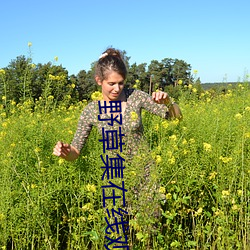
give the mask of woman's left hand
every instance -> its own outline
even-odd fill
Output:
[[[152,96],[153,101],[159,104],[167,104],[171,102],[171,100],[168,94],[168,93],[160,91],[156,91],[158,92],[154,92],[153,91]]]

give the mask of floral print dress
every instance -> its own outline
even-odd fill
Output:
[[[169,114],[167,106],[163,104],[159,104],[155,103],[150,95],[142,91],[134,89],[124,89],[126,98],[126,106],[122,116],[122,123],[121,125],[114,121],[112,128],[105,119],[110,119],[109,115],[104,113],[100,115],[102,121],[98,120],[99,110],[98,101],[94,101],[88,104],[84,109],[80,117],[77,130],[73,139],[72,144],[75,148],[81,151],[89,135],[93,126],[97,127],[101,135],[102,133],[102,129],[109,130],[118,130],[120,126],[123,135],[122,141],[124,144],[122,148],[122,153],[128,157],[125,162],[127,172],[126,175],[127,179],[125,183],[129,183],[130,188],[127,201],[126,208],[129,213],[134,215],[140,211],[144,218],[155,217],[155,212],[159,207],[159,202],[160,197],[158,195],[159,181],[150,177],[152,170],[156,165],[154,161],[151,157],[149,148],[145,141],[143,136],[142,109],[146,110],[165,119],[169,119]],[[118,152],[111,150],[111,154]]]

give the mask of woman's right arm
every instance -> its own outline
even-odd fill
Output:
[[[83,111],[78,122],[78,124],[77,129],[72,142],[71,144],[64,143],[60,141],[58,141],[54,148],[53,153],[53,154],[62,158],[68,161],[73,161],[77,159],[80,154],[80,152],[86,141],[91,131],[94,122],[93,118],[94,108],[94,103],[90,103]]]

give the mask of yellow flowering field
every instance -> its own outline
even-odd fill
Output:
[[[159,184],[159,192],[162,198],[160,205],[160,215],[158,221],[151,221],[143,211],[137,213],[129,222],[130,231],[128,237],[132,249],[249,249],[250,241],[250,181],[250,89],[248,84],[239,84],[235,87],[229,87],[227,91],[216,95],[209,91],[199,93],[195,90],[182,95],[178,101],[183,113],[183,120],[167,121],[143,111],[143,119],[146,139],[151,149],[151,155],[136,155],[126,173],[126,188],[132,188],[146,161],[150,158],[155,161],[151,174],[151,180]],[[90,137],[78,160],[74,162],[67,162],[52,155],[53,147],[58,140],[69,142],[72,140],[80,113],[87,103],[83,101],[74,105],[62,104],[58,107],[54,106],[54,97],[48,95],[45,108],[41,104],[43,100],[38,100],[35,104],[28,100],[21,104],[16,104],[13,100],[9,105],[9,113],[4,109],[4,105],[0,105],[0,148],[1,154],[0,183],[0,249],[104,249],[104,240],[106,223],[101,198],[102,172],[100,155],[103,149],[98,141],[100,137],[94,128]],[[96,92],[91,97],[96,100],[100,99],[100,93]],[[151,210],[146,202],[136,205]],[[137,119],[137,113],[131,113],[131,119]],[[3,96],[2,103],[6,101]]]

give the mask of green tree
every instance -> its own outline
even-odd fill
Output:
[[[136,63],[135,63],[131,65],[128,71],[128,76],[126,85],[128,86],[126,87],[132,87],[136,84],[139,89],[143,90],[148,91],[149,82],[148,75],[146,70],[146,66],[147,64],[145,63],[137,65]],[[139,83],[136,83],[137,82]]]
[[[184,85],[188,85],[188,84],[193,82],[193,80],[191,74],[191,65],[186,63],[185,61],[177,59],[175,59],[173,64],[172,67],[172,73],[171,71],[172,78],[172,82],[175,87],[180,79],[182,81]]]
[[[78,73],[77,78],[77,87],[76,87],[78,92],[79,98],[80,101],[84,99],[86,100],[90,100],[91,96],[91,95],[93,92],[98,90],[98,86],[95,81],[93,75],[94,69],[92,64],[92,69],[87,72],[84,70],[82,70]]]
[[[32,96],[32,82],[31,84],[32,78],[32,71],[33,73],[32,67],[31,60],[29,57],[28,59],[24,56],[19,56],[14,60],[12,60],[6,69],[6,86],[7,96],[8,100],[14,100],[18,102]]]
[[[64,96],[70,93],[70,82],[68,78],[68,71],[60,65],[60,66],[53,65],[51,64],[53,63],[49,62],[45,64],[38,64],[36,67],[34,74],[33,73],[32,87],[33,99],[37,99],[41,96],[45,98],[45,99],[50,95],[52,95],[56,101],[60,101],[63,100]]]

